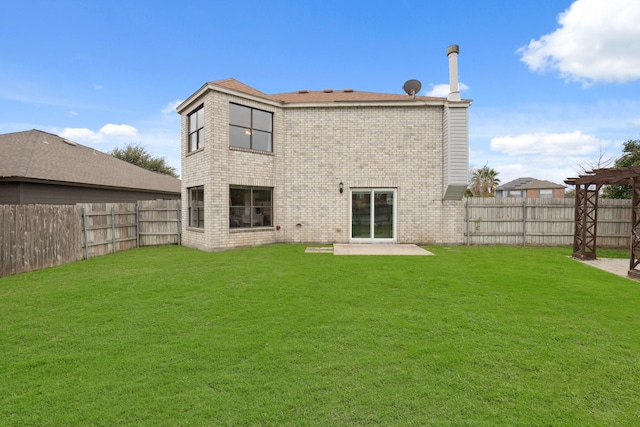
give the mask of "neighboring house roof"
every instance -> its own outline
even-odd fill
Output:
[[[232,78],[210,82],[207,84],[218,86],[285,104],[300,103],[344,102],[391,101],[406,101],[412,98],[405,94],[391,94],[357,91],[353,89],[344,89],[340,90],[326,89],[318,91],[300,90],[299,91],[268,95],[253,88]],[[423,96],[416,96],[415,100],[430,101],[441,100],[444,98]]]
[[[549,181],[543,180],[539,180],[534,178],[528,177],[523,178],[519,178],[496,187],[496,190],[503,190],[507,191],[512,190],[543,189],[563,189],[566,187]]]
[[[76,143],[54,134],[35,130],[4,134],[0,134],[0,180],[25,181],[53,181],[57,183],[78,184],[83,185],[179,194],[181,190],[181,181],[168,175],[150,171],[96,150]]]

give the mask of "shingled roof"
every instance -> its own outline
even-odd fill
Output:
[[[209,82],[209,84],[218,86],[285,104],[304,103],[347,102],[395,101],[406,101],[412,98],[405,94],[390,94],[371,92],[358,91],[350,88],[338,90],[329,89],[317,90],[302,90],[277,94],[266,94],[251,87],[232,78]],[[415,100],[428,101],[442,100],[443,98],[423,96],[416,96]]]
[[[47,181],[113,188],[180,194],[181,188],[180,180],[165,174],[153,172],[136,166],[94,149],[87,147],[53,134],[34,129],[27,131],[4,134],[0,135],[0,181],[14,180]]]
[[[562,189],[566,187],[549,181],[544,180],[540,180],[533,178],[529,177],[525,177],[516,179],[496,187],[496,190],[517,190],[540,189]]]

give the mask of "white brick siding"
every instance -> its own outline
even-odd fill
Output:
[[[443,105],[337,105],[298,107],[291,105],[280,107],[271,102],[264,103],[215,91],[206,91],[204,95],[190,103],[182,112],[182,150],[183,224],[188,224],[187,188],[204,184],[205,216],[204,231],[184,227],[182,244],[209,251],[279,242],[330,243],[347,243],[350,239],[350,190],[364,188],[396,188],[397,224],[396,242],[426,244],[461,244],[464,229],[462,201],[443,201],[443,110]],[[230,148],[228,139],[229,101],[274,112],[273,154]],[[229,185],[273,187],[273,227],[250,229],[229,229]],[[202,150],[187,154],[188,114],[203,104],[205,109],[205,144]],[[339,193],[339,182],[344,183],[344,193]]]

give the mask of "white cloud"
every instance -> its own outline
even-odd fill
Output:
[[[104,135],[113,136],[130,137],[134,137],[138,135],[138,131],[135,127],[123,124],[119,125],[111,124],[106,124],[101,128],[99,132]]]
[[[600,147],[609,145],[610,141],[603,141],[591,135],[584,134],[578,131],[567,133],[527,133],[515,136],[506,136],[493,138],[490,143],[491,149],[512,156],[526,155],[535,154],[543,156],[551,156],[586,155],[594,153],[598,151]]]
[[[500,173],[499,177],[503,183],[522,177],[531,177],[547,180],[561,184],[566,178],[578,175],[580,169],[585,168],[590,169],[589,165],[593,164],[603,151],[606,157],[610,157],[612,153],[607,151],[616,145],[610,141],[577,131],[564,133],[526,133],[514,136],[495,137],[490,142],[491,153],[481,153],[486,156],[472,156],[472,164],[477,163],[488,164]]]
[[[70,110],[69,115],[73,117],[78,115],[79,114],[75,111],[71,111]]]
[[[521,60],[527,64],[531,70],[540,72],[556,70],[567,80],[580,82],[587,84],[598,82],[618,82],[622,83],[640,79],[640,3],[636,0],[577,0],[564,12],[558,16],[559,28],[554,32],[533,40],[526,46],[521,47],[517,52],[522,55]]]
[[[94,84],[94,89],[99,90],[101,90],[103,87],[103,85],[99,84]]]
[[[132,126],[107,124],[98,131],[93,131],[87,128],[66,128],[61,131],[52,127],[51,132],[68,139],[102,151],[107,152],[130,143],[139,143],[155,156],[164,157],[169,165],[176,168],[179,174],[181,169],[180,144],[180,128],[172,126],[167,127],[165,119],[155,123],[149,124],[142,133]]]
[[[430,84],[430,90],[425,94],[426,96],[441,97],[447,97],[450,92],[450,84]],[[470,88],[460,81],[459,85],[459,89],[461,92]]]
[[[104,139],[104,135],[102,135],[91,130],[86,128],[65,128],[57,134],[62,137],[73,141],[88,142],[100,142]]]
[[[184,101],[182,100],[177,100],[167,103],[167,104],[161,111],[162,113],[166,115],[174,113],[176,113],[176,109],[178,105],[179,105]]]
[[[470,130],[470,164],[479,168],[486,164],[500,172],[499,178],[505,183],[516,178],[529,176],[562,184],[564,179],[578,175],[577,170],[583,166],[588,169],[597,161],[602,149],[606,158],[619,158],[624,140],[634,139],[639,132],[640,120],[640,101],[628,99],[603,99],[591,103],[535,104],[516,104],[491,108],[471,108],[469,112]]]
[[[57,132],[54,128],[54,132],[60,136],[67,139],[78,142],[93,143],[100,143],[105,141],[109,137],[124,138],[137,137],[138,131],[135,127],[127,125],[106,124],[97,132],[94,131],[87,128],[65,128],[61,131]]]

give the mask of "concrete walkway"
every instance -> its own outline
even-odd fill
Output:
[[[629,278],[631,279],[628,275],[630,260],[625,258],[626,259],[608,258],[598,258],[594,260],[576,260],[583,263],[620,276]]]
[[[414,244],[334,244],[333,251],[334,255],[417,255],[422,256],[434,254]]]

